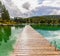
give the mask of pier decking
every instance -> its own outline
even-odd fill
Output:
[[[51,45],[42,35],[37,32],[31,27],[29,25],[25,26],[25,27],[20,35],[17,40],[16,44],[14,48],[14,51],[11,56],[60,56],[60,51],[56,51],[54,46]]]

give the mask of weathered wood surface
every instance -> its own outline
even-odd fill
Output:
[[[16,44],[14,48],[14,51],[11,56],[60,56],[60,51],[56,51],[54,46],[51,45],[42,35],[37,32],[31,27],[28,25],[26,26],[25,27],[22,32],[18,39],[17,40]]]

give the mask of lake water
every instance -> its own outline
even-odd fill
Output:
[[[16,26],[17,27],[13,26],[0,26],[0,56],[9,56],[10,54],[13,50],[14,49],[13,46],[14,45],[16,41],[16,36],[17,38],[22,31],[23,29],[23,26],[18,26],[20,27]]]
[[[59,50],[60,48],[60,26],[51,26],[47,25],[49,26],[39,25],[33,25],[32,27],[38,32],[45,38],[53,45],[57,47]]]
[[[22,31],[24,27],[25,26],[0,26],[0,56],[8,56],[10,52],[11,53],[13,50],[13,46],[16,40],[16,37],[18,37]],[[60,48],[60,30],[59,26],[52,26],[54,27],[50,26],[45,26],[35,25],[31,27],[35,28],[34,29],[42,35],[45,37],[43,38],[46,38],[51,44],[56,45],[58,45],[55,47]],[[56,42],[56,43],[55,44],[55,42]]]

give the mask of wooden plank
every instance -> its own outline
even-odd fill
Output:
[[[60,55],[60,51],[56,51],[54,46],[51,45],[48,41],[49,40],[47,40],[40,34],[31,27],[32,26],[27,25],[27,27],[26,25],[19,37],[17,37],[17,41],[15,47],[14,46],[14,51],[11,56],[59,56]]]

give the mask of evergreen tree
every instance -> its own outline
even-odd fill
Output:
[[[1,18],[2,10],[2,4],[0,0],[0,16]]]
[[[3,6],[2,10],[3,8],[2,17],[3,20],[7,20],[7,22],[10,18],[8,11],[8,9],[7,11],[4,5]]]

